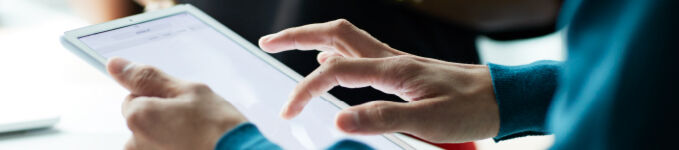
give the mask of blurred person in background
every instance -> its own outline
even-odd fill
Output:
[[[69,0],[89,21],[98,23],[142,12],[170,7],[179,3],[189,3],[199,8],[252,43],[257,43],[258,39],[264,35],[292,27],[321,22],[325,22],[341,18],[349,20],[358,27],[369,32],[375,37],[392,47],[415,55],[454,62],[479,63],[479,59],[474,41],[479,34],[487,34],[498,39],[508,39],[535,36],[555,31],[554,25],[561,2],[557,0],[502,0],[498,1],[488,0],[481,1],[441,0],[408,0],[404,1],[390,0]],[[344,88],[335,88],[329,92],[352,106],[374,100],[404,101],[399,98],[367,87],[354,89]],[[306,75],[318,67],[318,63],[314,62],[317,52],[313,51],[291,51],[271,55],[300,74]]]

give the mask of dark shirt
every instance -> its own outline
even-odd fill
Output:
[[[678,133],[675,126],[679,119],[675,115],[679,114],[677,92],[677,60],[679,48],[677,37],[679,24],[677,20],[679,1],[673,0],[567,0],[563,6],[558,26],[566,28],[567,61],[560,63],[545,61],[523,66],[511,66],[490,65],[496,97],[500,110],[501,129],[496,141],[519,136],[554,133],[555,141],[552,149],[667,149],[676,146],[674,138]]]
[[[178,0],[182,3],[189,3],[197,7],[253,43],[258,43],[258,39],[262,36],[280,31],[284,29],[314,23],[319,23],[344,18],[348,20],[360,28],[365,30],[378,39],[394,48],[416,55],[450,61],[468,63],[478,63],[478,57],[475,46],[476,33],[456,25],[423,14],[402,3],[396,1],[380,0]],[[352,89],[337,87],[329,92],[335,96],[351,105],[355,105],[374,100],[383,100],[400,101],[400,98],[368,88]],[[306,75],[318,67],[315,51],[291,51],[271,55],[302,75]]]

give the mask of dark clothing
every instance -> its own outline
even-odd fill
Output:
[[[449,61],[465,63],[478,63],[478,57],[475,46],[476,33],[456,25],[445,22],[420,13],[401,3],[394,1],[366,0],[180,0],[180,2],[189,3],[201,9],[251,42],[257,44],[259,37],[288,28],[313,23],[325,22],[341,18],[345,18],[360,28],[365,30],[378,39],[392,47],[415,55]],[[329,92],[335,96],[351,105],[355,105],[374,100],[382,100],[401,101],[398,97],[380,92],[371,88],[350,89],[338,87]],[[276,58],[302,75],[306,75],[318,67],[315,51],[290,51],[272,55]]]
[[[555,133],[555,141],[552,149],[590,149],[594,150],[607,149],[673,149],[675,138],[678,134],[676,124],[679,120],[675,115],[679,113],[676,89],[677,82],[676,71],[679,46],[675,37],[679,32],[679,22],[676,16],[679,12],[679,0],[567,0],[563,6],[559,26],[567,28],[566,40],[568,52],[568,60],[560,64],[548,61],[539,62],[528,65],[511,67],[496,65],[489,65],[500,112],[500,132],[495,139],[502,140],[520,136]]]

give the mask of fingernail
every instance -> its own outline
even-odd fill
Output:
[[[272,37],[273,37],[274,34],[268,34],[270,35],[263,36],[260,41],[265,42],[266,42]]]
[[[273,36],[273,34],[268,34],[270,35],[263,36],[258,42],[259,45],[262,50],[267,51],[271,49],[268,47],[267,47],[266,43],[268,43]]]
[[[289,114],[290,109],[289,109],[291,104],[289,103],[291,101],[288,101],[288,103],[283,106],[283,108],[279,114],[283,119],[287,119],[287,120],[291,119],[290,115]]]
[[[129,63],[123,68],[122,73],[126,72],[128,70],[132,69],[138,65],[135,63]]]
[[[298,115],[302,110],[304,106],[303,104],[294,104],[296,105],[286,106],[281,113],[281,116],[285,119],[291,119]]]
[[[352,132],[357,130],[359,126],[359,118],[358,113],[354,112],[356,111],[346,110],[342,110],[344,111],[341,111],[338,117],[341,119],[343,119],[338,122],[339,129],[340,128],[346,132]]]
[[[264,36],[261,38],[260,37],[259,43],[260,45],[266,43],[267,43],[276,36],[278,35],[278,33],[275,33],[271,34]]]
[[[279,116],[284,119],[289,119],[286,114],[287,110],[287,106],[283,106],[285,107],[280,111]]]

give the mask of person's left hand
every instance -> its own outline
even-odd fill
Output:
[[[122,108],[123,115],[126,119],[128,127],[134,135],[128,142],[125,148],[129,150],[144,149],[201,149],[205,150],[214,149],[215,145],[224,133],[247,120],[236,108],[219,96],[214,93],[205,84],[186,82],[172,77],[151,66],[135,64],[120,58],[113,58],[108,61],[107,69],[111,76],[120,84],[131,92],[124,102]]]

